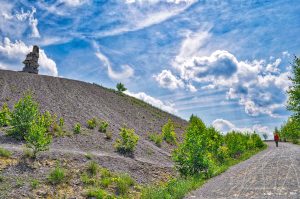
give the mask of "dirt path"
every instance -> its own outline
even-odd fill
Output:
[[[278,148],[275,147],[273,142],[271,142],[266,150],[239,164],[232,167],[224,173],[211,179],[201,188],[189,194],[186,198],[189,199],[226,199],[238,198],[244,199],[248,198],[263,199],[284,199],[288,198],[295,199],[300,199],[300,146],[294,145],[287,143],[280,143]]]
[[[124,156],[113,153],[109,153],[101,151],[84,151],[76,149],[70,149],[54,148],[50,148],[49,152],[52,153],[68,154],[77,155],[82,155],[91,154],[92,156],[99,157],[107,157],[117,159],[121,159],[125,161],[137,161],[137,162],[150,164],[157,167],[170,168],[171,168],[174,166],[171,164],[153,162],[143,158],[139,158],[135,157],[136,158],[124,157]],[[0,144],[0,148],[1,147],[8,150],[15,151],[23,151],[25,147],[25,145],[5,144]]]

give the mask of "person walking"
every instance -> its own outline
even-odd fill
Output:
[[[279,135],[277,131],[275,131],[274,136],[274,140],[276,144],[276,147],[278,147],[279,137]]]

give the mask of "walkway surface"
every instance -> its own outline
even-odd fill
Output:
[[[189,199],[228,199],[237,198],[244,199],[248,198],[263,199],[283,199],[287,198],[296,199],[300,199],[300,146],[287,143],[280,143],[277,149],[274,142],[268,142],[269,147],[262,152],[243,162],[232,167],[222,174],[211,179],[199,189],[190,193],[186,198]]]

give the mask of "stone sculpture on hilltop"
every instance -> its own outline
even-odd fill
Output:
[[[23,72],[34,73],[34,74],[38,74],[38,70],[39,64],[38,65],[39,53],[39,47],[35,45],[33,47],[32,53],[31,51],[29,54],[27,54],[26,58],[23,62],[23,64],[26,66],[23,68]]]

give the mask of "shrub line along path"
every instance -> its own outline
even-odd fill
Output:
[[[257,154],[249,159],[230,168],[222,174],[211,179],[199,189],[190,193],[185,199],[230,199],[235,198],[244,199],[248,198],[263,199],[300,199],[300,146],[295,145],[288,143],[280,143],[278,148],[275,147],[275,143],[271,142],[267,142],[269,148]]]

